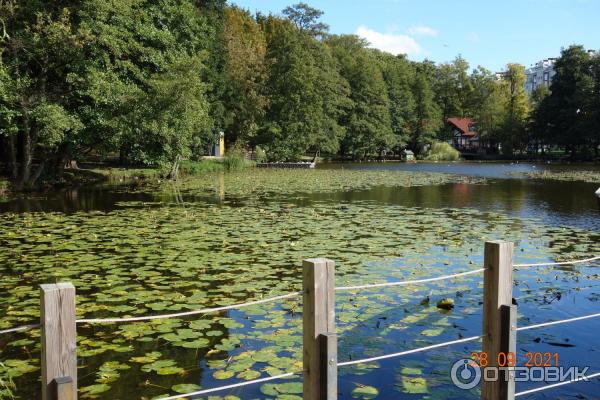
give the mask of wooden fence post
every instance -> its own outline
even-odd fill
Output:
[[[62,377],[54,379],[56,399],[59,400],[75,400],[75,397],[73,397],[73,390],[74,382],[71,377]]]
[[[41,303],[41,318],[42,384],[42,400],[50,400],[77,399],[76,324],[75,303],[75,287],[70,283],[60,283],[56,284],[46,284],[40,285]],[[64,397],[69,389],[72,397]],[[72,383],[68,383],[69,377]]]
[[[501,305],[501,316],[502,320],[501,325],[501,352],[506,355],[511,354],[514,358],[514,362],[516,366],[517,315],[517,305]],[[500,399],[505,400],[515,400],[515,367],[513,366],[506,365],[506,372],[505,381],[500,388]],[[509,362],[507,357],[504,361],[508,364]]]
[[[337,377],[332,376],[337,370],[337,349],[333,350],[334,345],[337,346],[337,341],[334,335],[335,331],[335,318],[334,299],[335,277],[334,272],[335,264],[332,260],[324,259],[308,259],[303,261],[303,367],[304,371],[303,386],[303,400],[332,400],[337,399]],[[336,369],[328,367],[325,372],[322,367],[334,365]],[[330,363],[330,358],[335,358],[335,363]],[[319,337],[324,334],[323,340]]]
[[[488,367],[497,367],[499,354],[506,351],[502,342],[502,326],[503,319],[502,306],[511,306],[513,281],[512,275],[513,267],[513,243],[502,241],[490,241],[485,243],[484,262],[484,288],[483,321],[483,353],[487,355]],[[486,371],[483,367],[482,375],[481,400],[506,400],[501,395],[506,395],[509,391],[507,387],[509,383],[504,378],[504,371],[497,371],[498,379],[494,381],[486,381],[485,377]],[[513,381],[513,394],[514,392],[514,379]]]

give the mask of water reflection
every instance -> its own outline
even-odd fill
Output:
[[[472,208],[480,210],[505,213],[513,216],[537,218],[545,224],[575,226],[587,229],[600,230],[600,200],[595,194],[597,184],[581,182],[498,178],[509,176],[512,172],[532,170],[534,166],[525,164],[514,165],[494,164],[489,165],[483,164],[361,164],[327,165],[326,168],[354,168],[412,170],[461,173],[488,177],[487,184],[468,184],[464,183],[406,188],[402,187],[377,187],[365,190],[307,193],[294,196],[274,194],[260,200],[271,201],[289,201],[308,206],[313,202],[331,201],[338,202],[370,201],[414,207],[435,208]],[[229,196],[228,200],[224,173],[215,178],[215,188],[213,193],[206,196],[189,196],[176,190],[176,184],[172,192],[145,192],[137,186],[133,187],[97,186],[74,188],[32,197],[16,199],[0,204],[0,212],[56,212],[71,213],[79,211],[110,211],[119,207],[119,203],[133,201],[167,203],[175,202],[180,203],[200,201],[221,204],[225,202],[232,204],[244,200]],[[546,168],[558,168],[553,165]]]

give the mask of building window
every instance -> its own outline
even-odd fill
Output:
[[[550,73],[548,72],[544,72],[544,74],[543,79],[545,84],[549,84],[550,77]]]

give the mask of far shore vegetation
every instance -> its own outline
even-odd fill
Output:
[[[418,62],[370,48],[368,42],[354,35],[332,35],[321,19],[323,12],[301,3],[286,8],[281,14],[254,14],[222,0],[165,0],[159,3],[96,0],[37,2],[0,1],[0,172],[16,191],[65,180],[64,176],[93,159],[118,158],[120,167],[157,169],[165,179],[176,179],[181,173],[220,169],[232,170],[244,167],[243,154],[260,152],[265,161],[293,161],[320,156],[333,159],[360,161],[397,156],[407,148],[421,159],[456,160],[456,153],[440,142],[448,142],[453,134],[446,122],[450,117],[471,118],[494,156],[512,158],[567,157],[571,160],[598,160],[600,140],[600,57],[577,45],[564,48],[555,66],[557,73],[549,89],[543,86],[530,96],[524,91],[524,66],[510,63],[500,75],[459,57],[449,63]],[[240,149],[239,156],[218,162],[202,161],[222,131],[228,148]]]

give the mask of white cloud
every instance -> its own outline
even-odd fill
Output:
[[[434,37],[438,36],[438,31],[430,27],[423,25],[418,25],[412,27],[408,29],[408,33],[411,35],[418,36],[427,36]]]
[[[356,35],[366,40],[370,43],[370,47],[378,49],[396,55],[401,54],[414,55],[418,55],[424,52],[421,46],[411,37],[407,35],[388,33],[382,33],[372,30],[365,26],[360,26],[357,30]]]

